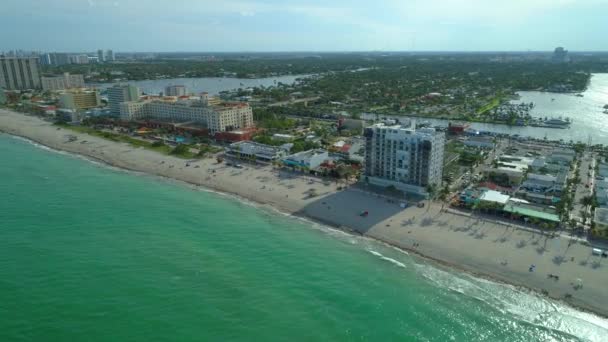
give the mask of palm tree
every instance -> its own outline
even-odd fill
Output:
[[[594,200],[593,196],[589,195],[591,196],[587,196],[583,197],[580,201],[580,204],[586,207],[591,206],[593,205],[594,201]]]

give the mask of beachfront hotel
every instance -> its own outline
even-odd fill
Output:
[[[210,105],[206,100],[179,100],[168,98],[164,99],[156,99],[133,102],[133,101],[120,103],[120,115],[121,119],[126,121],[141,120],[153,120],[166,121],[175,123],[190,122],[202,124],[210,131],[208,132],[212,134],[246,128],[253,127],[253,115],[251,107],[246,103],[224,103],[217,105]]]
[[[365,173],[365,180],[371,184],[384,187],[392,186],[407,193],[426,194],[428,186],[433,185],[437,187],[441,186],[443,167],[445,134],[432,128],[425,128],[415,129],[413,124],[405,125],[387,125],[380,123],[366,128],[364,133],[366,140]]]
[[[67,90],[63,92],[59,95],[59,106],[64,109],[79,110],[88,109],[92,108],[99,107],[101,103],[99,93],[95,90],[73,89],[71,90]]]

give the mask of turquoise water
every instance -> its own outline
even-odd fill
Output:
[[[392,341],[606,341],[608,321],[507,286],[436,268],[426,262],[376,243],[258,208],[235,199],[148,176],[119,171],[72,156],[47,150],[11,136],[0,136],[0,341],[304,341],[321,340]]]

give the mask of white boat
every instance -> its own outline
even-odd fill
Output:
[[[571,124],[570,120],[566,119],[565,120],[560,118],[552,118],[547,120],[543,121],[543,123],[545,127],[558,128],[568,128]]]

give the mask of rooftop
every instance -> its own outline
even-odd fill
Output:
[[[520,203],[508,202],[503,209],[505,212],[509,212],[515,214],[544,220],[558,223],[561,222],[559,216],[552,212],[544,211],[531,205],[528,205]]]
[[[595,209],[594,218],[594,222],[603,225],[608,225],[608,208],[597,208]]]
[[[480,200],[484,201],[497,203],[502,204],[506,204],[511,196],[505,195],[497,191],[492,190],[488,190],[484,192],[483,192],[481,196],[480,195]]]

